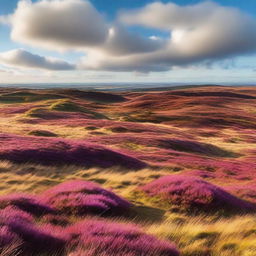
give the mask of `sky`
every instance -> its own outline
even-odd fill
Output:
[[[219,0],[211,1],[189,0],[164,0],[160,1],[144,0],[50,0],[0,0],[0,83],[147,83],[194,84],[198,83],[225,84],[254,84],[256,73],[256,0]]]

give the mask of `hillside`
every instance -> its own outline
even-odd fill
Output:
[[[72,89],[39,90],[0,88],[0,177],[1,185],[0,208],[0,246],[2,255],[18,255],[115,256],[252,256],[256,255],[255,235],[256,191],[256,87],[201,86],[170,90],[113,92],[87,91]]]

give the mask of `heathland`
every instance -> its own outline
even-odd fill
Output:
[[[72,89],[0,89],[0,256],[6,256],[115,256],[256,256],[256,87],[239,87],[203,86],[171,90],[119,92],[87,91]]]

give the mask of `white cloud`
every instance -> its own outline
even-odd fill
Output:
[[[113,25],[109,30],[109,35],[106,41],[101,47],[102,50],[109,54],[114,55],[112,56],[124,55],[128,55],[140,53],[151,52],[161,49],[164,45],[165,44],[165,40],[155,40],[151,38],[147,38],[133,32],[129,32],[126,28],[118,24]]]
[[[200,26],[202,24],[202,20],[207,20],[212,14],[215,10],[220,8],[220,6],[213,2],[208,1],[198,4],[194,5],[180,6],[174,3],[168,3],[156,2],[149,4],[142,8],[130,11],[124,11],[120,12],[119,19],[123,23],[131,25],[142,25],[144,26],[167,30],[178,29],[186,27]]]
[[[17,49],[9,51],[0,53],[0,63],[10,66],[27,68],[34,69],[55,70],[71,70],[75,69],[75,66],[64,61],[49,57],[44,57],[34,54],[31,53],[22,49]]]
[[[92,5],[88,0],[43,0],[33,3],[29,0],[21,0],[10,20],[11,30],[11,36],[13,40],[30,45],[55,50],[81,50],[85,55],[77,65],[79,69],[117,71],[133,71],[138,72],[165,71],[178,67],[203,63],[209,63],[250,53],[256,51],[256,20],[238,9],[229,7],[223,7],[216,3],[208,1],[193,5],[182,6],[172,3],[165,4],[161,2],[151,3],[140,9],[121,12],[117,20],[111,24],[107,24],[103,17]],[[69,63],[54,63],[48,58],[37,56],[37,58],[31,56],[27,53],[16,52],[12,62],[22,66],[44,66],[53,69],[57,66],[62,66],[72,69]],[[132,24],[156,29],[170,33],[169,38],[161,38],[155,33],[150,37],[146,37],[142,34],[131,32],[129,28]],[[16,57],[24,54],[22,58]]]
[[[9,24],[11,21],[11,16],[7,15],[3,15],[1,16],[0,17],[0,24]]]
[[[133,11],[129,11],[121,13],[119,19],[127,25],[139,25],[170,31],[170,37],[167,43],[163,44],[161,48],[154,51],[147,52],[142,54],[135,54],[131,56],[125,56],[101,55],[94,59],[93,55],[88,59],[84,58],[84,64],[86,68],[91,68],[124,71],[163,71],[171,69],[173,66],[186,65],[203,61],[213,61],[256,51],[256,21],[251,17],[234,8],[224,7],[212,2],[206,2],[188,6],[179,6],[172,3],[166,4],[159,2],[148,5],[141,9]],[[93,63],[89,62],[93,59]]]
[[[104,42],[108,32],[108,28],[103,18],[92,5],[88,1],[78,0],[44,0],[34,3],[28,0],[22,0],[19,3],[17,8],[12,17],[11,21],[12,29],[11,36],[13,40],[30,45],[55,50],[64,50],[84,48],[90,46],[92,47],[100,44]]]

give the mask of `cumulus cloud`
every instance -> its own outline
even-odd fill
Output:
[[[23,0],[19,2],[18,6],[11,19],[12,30],[11,34],[11,38],[16,41],[34,46],[37,46],[55,50],[64,50],[84,48],[90,46],[92,47],[100,44],[104,42],[108,33],[108,28],[101,14],[92,6],[90,2],[81,0],[44,0],[34,3],[29,0]]]
[[[137,72],[166,71],[178,66],[182,66],[213,62],[236,56],[256,52],[256,20],[238,9],[230,7],[225,7],[210,1],[203,2],[192,5],[182,6],[172,3],[155,2],[147,5],[140,9],[123,11],[112,24],[108,24],[100,13],[86,0],[40,0],[34,3],[29,0],[21,0],[15,12],[8,18],[11,26],[11,36],[13,40],[34,46],[55,50],[81,50],[85,55],[77,65],[79,69],[118,71],[133,71]],[[131,32],[129,27],[133,25],[152,28],[169,33],[168,39],[153,35],[147,38],[142,34]],[[45,59],[44,63],[50,60]]]
[[[122,11],[119,16],[119,20],[126,24],[133,25],[140,25],[162,29],[170,30],[172,29],[197,26],[201,25],[202,20],[207,20],[216,8],[220,8],[220,6],[214,2],[206,1],[196,5],[180,6],[176,4],[172,3],[168,3],[156,2],[149,4],[142,8],[134,10],[129,11]]]
[[[112,25],[108,25],[101,15],[88,1],[78,0],[42,0],[36,3],[26,0],[21,0],[15,12],[11,17],[10,21],[12,28],[11,36],[13,40],[35,46],[56,50],[87,50],[92,48],[100,51],[104,51],[114,55],[122,55],[153,51],[161,47],[163,43],[162,40],[155,40],[141,36],[139,34],[128,32],[127,29],[117,24]]]
[[[205,2],[190,6],[179,6],[172,3],[164,4],[160,2],[156,2],[138,10],[121,13],[119,19],[128,25],[138,25],[161,29],[170,31],[170,37],[168,43],[156,51],[130,56],[121,56],[118,58],[114,56],[103,56],[97,58],[92,64],[92,68],[116,70],[125,71],[125,70],[134,71],[165,71],[176,65],[186,65],[206,60],[213,61],[236,55],[245,54],[256,50],[256,20],[234,8],[224,7],[212,2]],[[90,67],[90,63],[85,58],[84,63],[85,67]]]
[[[37,55],[31,53],[22,49],[16,49],[9,51],[0,53],[0,63],[10,66],[22,67],[27,68],[35,69],[56,70],[71,70],[75,69],[75,66],[64,61],[49,57],[44,57]]]
[[[1,16],[0,17],[0,24],[9,24],[11,20],[11,16],[7,15],[3,15]]]
[[[116,24],[110,28],[108,37],[105,43],[101,45],[101,49],[107,53],[115,56],[136,54],[139,53],[152,52],[161,49],[165,45],[166,41],[161,39],[155,38],[147,38],[133,32],[128,31],[127,29],[119,24]]]

